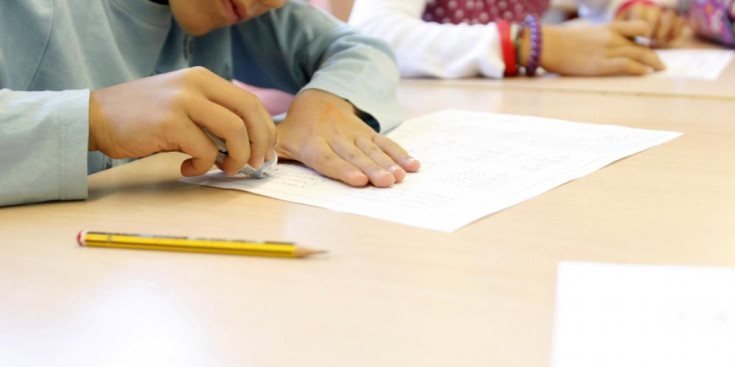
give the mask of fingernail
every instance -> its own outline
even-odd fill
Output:
[[[403,160],[403,164],[406,166],[410,166],[415,164],[419,164],[419,161],[416,159],[412,157],[410,157],[408,158]]]
[[[376,186],[383,187],[387,187],[393,185],[396,181],[396,180],[395,176],[386,170],[385,169],[381,169],[378,173],[380,178],[377,180],[373,182]]]

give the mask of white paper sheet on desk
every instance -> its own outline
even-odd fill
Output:
[[[717,80],[724,70],[732,61],[734,52],[730,50],[710,49],[671,49],[669,50],[658,50],[657,52],[661,60],[666,66],[666,70],[651,74],[652,77],[679,78],[689,78],[709,80]]]
[[[608,264],[568,262],[560,264],[557,277],[556,310],[552,359],[552,367],[649,367],[653,366],[682,367],[702,366],[713,367],[735,367],[735,269],[729,268]]]
[[[265,180],[229,178],[220,173],[211,173],[201,177],[182,179],[187,182],[224,188],[238,189],[284,200],[307,204],[440,231],[451,232],[480,218],[516,204],[572,180],[590,173],[610,163],[672,139],[681,134],[673,132],[642,130],[609,125],[575,123],[536,117],[483,113],[455,110],[447,110],[406,121],[388,135],[423,163],[420,172],[408,175],[404,181],[388,189],[379,189],[374,187],[354,188],[327,178],[299,165],[279,164]]]

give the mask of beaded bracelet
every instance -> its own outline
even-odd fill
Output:
[[[526,75],[530,76],[534,76],[538,67],[542,50],[542,35],[540,25],[537,17],[532,15],[527,15],[523,23],[528,27],[530,33],[531,49],[528,62],[525,68]]]

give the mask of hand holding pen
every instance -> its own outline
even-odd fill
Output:
[[[659,71],[665,68],[655,51],[636,43],[634,39],[638,37],[646,37],[649,28],[644,21],[617,21],[609,24],[587,27],[543,26],[543,52],[541,56],[541,66],[547,71],[564,75],[590,76],[625,75],[644,75],[654,71]]]
[[[646,22],[650,27],[649,32],[645,35],[645,39],[651,40],[647,42],[641,41],[640,43],[655,48],[662,48],[666,47],[681,36],[685,27],[685,19],[679,16],[674,9],[668,8],[649,0],[634,0],[623,3],[618,9],[615,15],[615,21],[621,21],[640,20]]]

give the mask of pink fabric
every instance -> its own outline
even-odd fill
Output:
[[[728,46],[735,47],[735,0],[684,0],[680,2],[680,10],[689,21],[690,25],[698,35],[717,41]]]
[[[549,0],[427,0],[427,5],[423,17],[425,21],[440,23],[447,23],[458,24],[462,23],[473,24],[486,24],[500,19],[504,19],[514,22],[522,22],[526,15],[530,14],[540,16],[545,12],[549,5]]]
[[[307,1],[309,2],[320,8],[324,9],[324,10],[328,11],[331,9],[330,4],[331,3],[327,0],[311,0]]]
[[[293,95],[274,89],[265,89],[249,85],[233,79],[234,84],[254,94],[259,98],[270,115],[275,116],[287,112],[288,109],[294,97]]]

